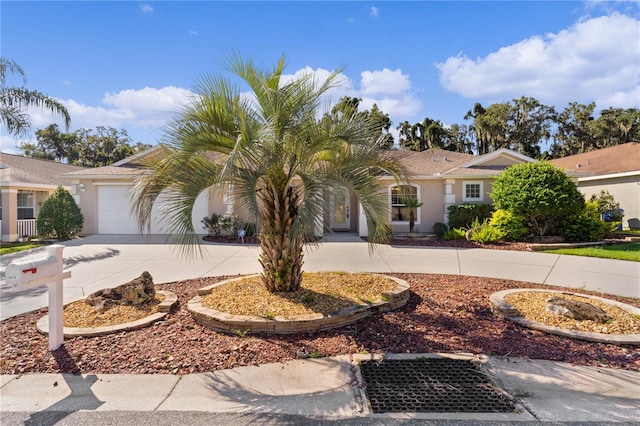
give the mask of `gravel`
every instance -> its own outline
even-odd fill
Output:
[[[620,346],[579,341],[524,328],[491,313],[489,295],[497,291],[516,288],[558,288],[536,284],[497,279],[426,274],[390,274],[409,281],[412,293],[408,304],[399,310],[377,315],[343,328],[329,331],[280,336],[240,336],[215,332],[195,323],[186,307],[187,301],[196,295],[196,290],[228,277],[204,278],[159,285],[157,289],[174,291],[180,300],[165,319],[147,328],[98,337],[80,337],[67,340],[61,348],[52,352],[48,352],[48,338],[38,333],[34,323],[47,312],[43,309],[0,321],[0,374],[20,374],[36,372],[91,373],[184,374],[274,362],[283,362],[296,358],[296,351],[317,352],[325,356],[359,353],[405,353],[460,352],[551,360],[583,365],[599,366],[640,371],[640,346]],[[640,308],[640,299],[609,297]]]

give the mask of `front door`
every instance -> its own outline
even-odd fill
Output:
[[[333,191],[330,197],[330,226],[332,230],[341,231],[349,231],[350,227],[350,198],[348,190],[340,188]]]

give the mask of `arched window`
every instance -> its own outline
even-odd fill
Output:
[[[404,201],[408,198],[419,199],[418,192],[419,194],[418,187],[413,185],[402,185],[398,186],[390,186],[391,222],[409,222],[410,209],[405,205]],[[416,223],[419,223],[419,207],[415,213],[416,217]]]

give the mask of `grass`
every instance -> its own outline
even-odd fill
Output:
[[[4,255],[12,253],[31,249],[40,247],[44,244],[40,243],[28,242],[17,242],[15,243],[2,243],[0,250],[0,255]]]
[[[573,255],[591,257],[614,259],[640,262],[640,243],[636,242],[632,243],[626,243],[604,246],[599,246],[576,248],[568,248],[548,250],[544,253],[549,253]]]

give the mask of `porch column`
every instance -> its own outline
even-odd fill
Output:
[[[360,202],[359,204],[358,202],[358,232],[360,237],[367,237],[368,235],[368,229],[366,217],[363,207]]]
[[[17,220],[18,220],[17,207],[17,189],[9,188],[4,188],[1,190],[2,202],[2,241],[9,242],[17,241],[18,237]]]
[[[453,190],[454,182],[455,184],[455,179],[445,179],[444,192],[444,210],[443,215],[444,223],[448,225],[449,222],[448,217],[448,207],[456,204],[456,199],[455,194]]]

